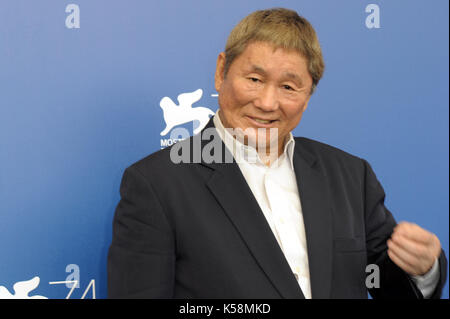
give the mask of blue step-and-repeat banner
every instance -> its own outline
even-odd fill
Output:
[[[119,197],[119,186],[124,169],[141,158],[172,143],[169,132],[180,125],[191,129],[198,116],[194,114],[183,123],[164,119],[160,100],[176,106],[180,93],[193,93],[192,110],[201,106],[203,115],[217,110],[217,93],[214,88],[214,74],[217,55],[223,50],[228,33],[239,20],[256,9],[283,7],[294,9],[311,22],[317,31],[326,63],[326,71],[294,135],[305,136],[335,146],[369,161],[386,191],[386,204],[398,221],[414,222],[437,234],[448,257],[449,250],[449,21],[447,0],[346,1],[324,0],[181,1],[105,0],[0,0],[0,293],[1,297],[103,298],[107,296],[106,259],[112,233],[112,219]],[[447,283],[442,297],[449,296]]]

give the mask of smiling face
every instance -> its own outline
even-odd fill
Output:
[[[278,156],[282,153],[285,141],[290,132],[298,125],[310,99],[310,92],[312,84],[312,78],[308,71],[306,59],[295,51],[275,48],[270,43],[262,42],[252,42],[246,48],[232,63],[226,75],[224,74],[225,56],[223,52],[219,54],[215,77],[215,87],[219,94],[220,118],[225,128],[258,129],[264,129],[267,133],[265,137],[266,143],[270,143],[269,128],[276,128],[278,132]],[[258,139],[258,132],[256,131],[254,138]]]

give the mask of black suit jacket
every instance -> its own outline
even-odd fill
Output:
[[[259,206],[236,163],[194,163],[174,164],[170,158],[170,147],[149,156],[126,169],[120,188],[121,198],[116,210],[113,226],[113,238],[108,257],[108,296],[114,298],[305,298]],[[380,287],[369,290],[373,298],[421,298],[421,294],[407,275],[387,257],[386,241],[390,236],[395,225],[394,219],[383,203],[385,194],[373,171],[367,162],[330,146],[304,138],[295,138],[294,164],[306,231],[312,298],[367,298],[366,264],[378,264],[380,271]],[[446,278],[446,259],[443,251],[439,259],[441,275],[439,284],[432,297],[439,298]],[[193,147],[193,137],[178,145]],[[208,141],[202,140],[201,149],[207,145]],[[213,127],[212,119],[204,129]],[[222,142],[222,156],[227,151]]]

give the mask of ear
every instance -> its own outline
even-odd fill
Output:
[[[224,80],[224,73],[226,57],[224,52],[221,52],[218,56],[217,60],[215,76],[215,88],[218,93]]]

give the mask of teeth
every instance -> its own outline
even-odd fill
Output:
[[[263,124],[268,124],[272,121],[268,120],[255,119],[253,119],[257,122]]]

